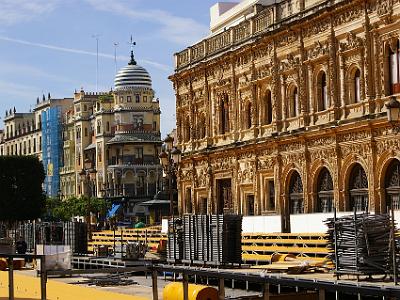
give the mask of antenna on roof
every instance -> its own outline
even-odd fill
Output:
[[[114,53],[115,69],[115,73],[117,73],[117,48],[119,44],[118,42],[115,42],[113,43],[114,47]]]
[[[96,92],[98,92],[98,77],[99,61],[99,37],[102,35],[98,34],[93,34],[95,35],[91,35],[93,36],[91,37],[96,39]]]

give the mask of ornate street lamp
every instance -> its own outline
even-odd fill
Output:
[[[392,96],[389,101],[386,105],[387,111],[387,117],[388,121],[392,126],[395,133],[399,133],[400,131],[400,127],[399,123],[400,119],[400,102],[398,101],[397,101],[396,97]]]
[[[84,195],[86,195],[85,190],[85,186],[86,184],[90,192],[88,192],[87,211],[87,219],[88,235],[90,241],[91,239],[91,214],[90,210],[91,206],[91,200],[90,202],[91,197],[96,197],[96,173],[97,173],[96,169],[92,168],[92,162],[88,159],[86,159],[84,163],[84,167],[79,174],[82,182],[84,183],[83,194]]]
[[[165,148],[160,154],[159,156],[161,164],[168,178],[168,183],[170,203],[170,216],[173,217],[174,215],[174,204],[173,193],[172,180],[178,169],[181,157],[181,151],[177,148],[173,146],[174,138],[169,135],[164,139]]]

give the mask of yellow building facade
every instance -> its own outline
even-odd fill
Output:
[[[137,65],[132,52],[130,62],[117,73],[115,79],[115,86],[113,91],[102,93],[88,93],[83,90],[75,92],[73,103],[70,110],[65,113],[64,118],[63,166],[61,170],[61,188],[63,199],[72,196],[82,196],[106,198],[111,201],[124,204],[124,217],[149,215],[147,208],[138,204],[153,198],[157,191],[161,189],[162,180],[162,170],[158,156],[161,150],[160,113],[159,101],[155,97],[150,75],[143,67]]]
[[[200,42],[176,54],[176,72],[170,77],[176,93],[177,137],[182,157],[178,178],[180,211],[186,213],[238,213],[246,215],[282,215],[282,230],[290,231],[290,214],[338,211],[366,210],[378,213],[385,212],[388,205],[400,210],[400,189],[399,174],[400,142],[397,127],[388,121],[386,104],[400,92],[400,4],[399,0],[363,1],[278,1],[274,2],[246,0],[224,11],[219,7],[212,7],[211,35]]]
[[[41,146],[41,139],[40,124],[36,120],[35,113],[32,112],[28,113],[18,113],[15,109],[11,109],[6,112],[4,120],[4,132],[2,148],[3,148],[3,155],[38,155],[40,158]]]

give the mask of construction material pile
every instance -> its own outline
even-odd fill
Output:
[[[207,264],[212,264],[216,265],[241,263],[241,245],[242,215],[185,215],[182,220],[178,220],[182,225],[169,226],[168,257],[170,260],[180,258],[184,263]]]
[[[138,283],[129,277],[133,274],[127,273],[118,273],[116,274],[111,274],[96,276],[91,276],[85,277],[85,280],[81,280],[77,282],[72,283],[75,284],[86,284],[90,286],[110,287],[121,286],[126,286],[136,284]]]
[[[373,215],[367,214],[355,214],[353,215],[345,216],[338,218],[328,218],[325,222],[328,227],[329,242],[329,246],[332,251],[332,260],[335,262],[337,274],[372,275],[377,274],[386,274],[391,273],[392,267],[392,249],[391,244],[392,232],[392,222],[390,216],[386,214]]]

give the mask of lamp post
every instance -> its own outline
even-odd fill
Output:
[[[386,105],[387,111],[387,117],[388,121],[392,126],[395,133],[399,133],[400,131],[400,127],[399,123],[400,119],[400,102],[398,101],[397,101],[396,97],[392,96],[389,101]]]
[[[84,183],[83,194],[88,196],[87,207],[87,216],[88,236],[90,241],[91,239],[91,213],[90,211],[91,205],[90,201],[91,197],[96,197],[96,173],[97,173],[96,169],[92,167],[92,162],[89,160],[85,160],[84,167],[79,174],[83,183]],[[86,194],[85,184],[89,189],[87,193]]]
[[[173,145],[174,138],[169,135],[164,140],[165,147],[159,156],[163,169],[166,174],[168,178],[169,197],[170,203],[170,217],[174,217],[174,204],[173,193],[172,180],[178,169],[181,157],[181,151]]]

